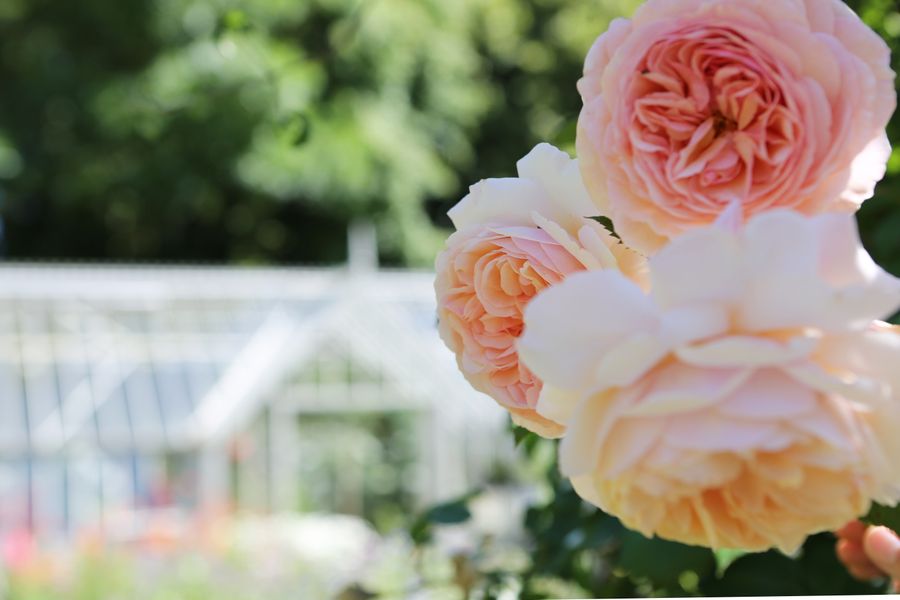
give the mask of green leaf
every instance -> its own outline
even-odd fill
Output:
[[[450,525],[464,522],[471,518],[471,513],[467,504],[475,497],[480,494],[481,490],[477,489],[455,500],[433,506],[417,518],[410,528],[410,534],[414,542],[418,544],[427,542],[431,537],[432,525]]]
[[[286,141],[291,145],[295,147],[301,146],[309,140],[312,123],[308,115],[301,113],[296,113],[286,120],[283,126],[283,135]]]
[[[610,218],[605,216],[596,216],[588,218],[601,224],[605,228],[614,236],[619,239],[619,237],[615,230],[614,224]]]
[[[468,499],[451,502],[436,506],[431,509],[426,513],[425,517],[429,522],[439,524],[455,524],[463,522],[472,517],[467,505]]]
[[[516,448],[520,445],[533,438],[539,437],[534,433],[524,428],[516,425],[513,429],[514,443]]]
[[[821,533],[808,538],[803,548],[799,563],[804,572],[807,589],[807,593],[815,595],[846,594],[869,594],[883,592],[885,587],[883,583],[864,582],[854,579],[849,573],[846,568],[838,559],[835,552],[836,538],[832,533]]]
[[[243,31],[249,29],[249,20],[246,13],[240,10],[235,9],[227,11],[222,17],[222,24],[224,28],[229,31]]]
[[[713,552],[716,558],[718,570],[720,573],[725,571],[730,564],[742,556],[743,556],[749,553],[747,551],[738,549],[718,549]]]
[[[610,516],[599,511],[593,518],[587,522],[584,528],[585,532],[584,546],[588,548],[599,548],[619,538],[627,530],[617,518]]]
[[[715,573],[716,567],[715,556],[710,549],[686,545],[657,538],[649,539],[634,531],[626,531],[622,537],[622,545],[619,557],[618,565],[627,571],[631,576],[650,580],[657,587],[662,588],[668,592],[680,590],[680,578],[686,572],[694,572],[701,580]]]
[[[558,147],[562,147],[574,145],[577,131],[577,117],[573,117],[565,120],[552,137],[553,144]]]
[[[736,559],[726,570],[721,579],[707,582],[701,586],[705,595],[726,596],[804,595],[810,592],[804,584],[803,572],[799,564],[786,556],[775,551],[770,551],[763,553],[749,554]]]
[[[873,503],[869,513],[860,520],[871,525],[883,525],[895,531],[900,531],[900,505],[893,507],[888,507],[877,503]]]

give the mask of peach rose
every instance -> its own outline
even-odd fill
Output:
[[[638,280],[645,262],[641,257],[625,248],[598,223],[584,218],[595,210],[582,186],[576,160],[547,144],[541,144],[518,163],[519,178],[488,179],[472,187],[470,194],[449,212],[458,229],[436,261],[436,290],[440,334],[447,345],[457,356],[459,367],[474,388],[489,395],[510,412],[515,422],[547,437],[558,437],[564,431],[561,424],[537,414],[534,409],[542,385],[532,372],[519,363],[514,341],[521,334],[523,309],[538,292],[563,280],[568,274],[588,269],[624,269]]]
[[[637,10],[632,20],[616,19],[589,51],[579,88],[584,104],[578,123],[577,147],[586,186],[603,214],[610,216],[625,243],[650,255],[669,239],[693,226],[710,224],[734,199],[741,202],[748,217],[772,208],[789,208],[805,214],[854,209],[873,193],[875,183],[883,177],[890,149],[884,129],[896,105],[889,47],[840,0],[649,0]]]
[[[560,467],[580,495],[639,531],[691,544],[759,550],[774,546],[792,552],[810,533],[835,529],[866,511],[872,500],[894,504],[900,497],[900,336],[894,328],[872,321],[900,307],[900,282],[876,266],[860,246],[852,215],[839,214],[806,217],[780,209],[750,219],[745,227],[715,226],[695,229],[677,238],[650,260],[652,291],[649,295],[614,271],[577,274],[541,294],[528,307],[518,348],[523,362],[546,383],[535,410],[568,425],[560,450]],[[615,319],[593,317],[615,313]]]

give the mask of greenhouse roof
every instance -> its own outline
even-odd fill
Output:
[[[107,451],[188,447],[221,439],[242,426],[287,378],[337,345],[347,349],[359,363],[379,368],[383,378],[410,392],[396,396],[399,408],[439,410],[448,426],[461,426],[473,412],[483,421],[496,423],[503,415],[491,402],[471,391],[457,371],[451,353],[443,347],[436,333],[431,272],[365,271],[354,269],[292,269],[15,265],[0,266],[0,455],[51,454],[73,447],[98,447]],[[384,410],[382,403],[343,398],[324,400],[325,396],[303,397],[308,410]]]

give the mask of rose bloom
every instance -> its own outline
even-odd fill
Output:
[[[900,335],[895,328],[872,320],[892,313],[900,304],[900,282],[877,267],[860,247],[852,215],[835,214],[807,217],[780,209],[751,219],[745,228],[716,226],[697,229],[677,238],[650,260],[652,291],[650,296],[615,271],[576,274],[535,299],[527,310],[519,351],[524,363],[545,381],[546,390],[535,409],[568,425],[560,450],[560,467],[580,495],[642,533],[698,545],[760,550],[774,546],[793,552],[810,533],[835,529],[866,512],[872,500],[892,504],[900,498]]]
[[[558,283],[570,274],[588,269],[622,269],[639,281],[645,264],[641,257],[625,248],[599,224],[583,217],[596,212],[580,180],[577,162],[548,144],[541,144],[518,163],[519,178],[482,180],[449,214],[459,230],[450,237],[445,250],[437,257],[435,286],[441,337],[457,357],[459,368],[474,388],[489,395],[508,410],[516,423],[547,437],[558,437],[563,432],[562,424],[538,415],[534,410],[542,385],[532,372],[519,363],[515,341],[522,331],[522,312],[529,301],[542,290]]]
[[[586,185],[601,213],[611,217],[624,242],[649,255],[671,238],[693,226],[709,224],[735,199],[742,203],[746,217],[779,206],[807,214],[837,210],[852,211],[874,192],[874,184],[883,176],[890,149],[884,129],[896,105],[889,47],[840,0],[650,0],[637,10],[632,20],[616,19],[594,44],[587,57],[579,90],[585,103],[578,124],[577,148]]]

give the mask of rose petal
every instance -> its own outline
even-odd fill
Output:
[[[595,271],[572,275],[563,282],[548,289],[531,301],[525,312],[525,331],[518,341],[519,354],[524,363],[543,380],[556,387],[582,389],[591,385],[593,368],[609,350],[636,333],[653,331],[658,325],[658,316],[650,301],[635,284],[616,271]]]

